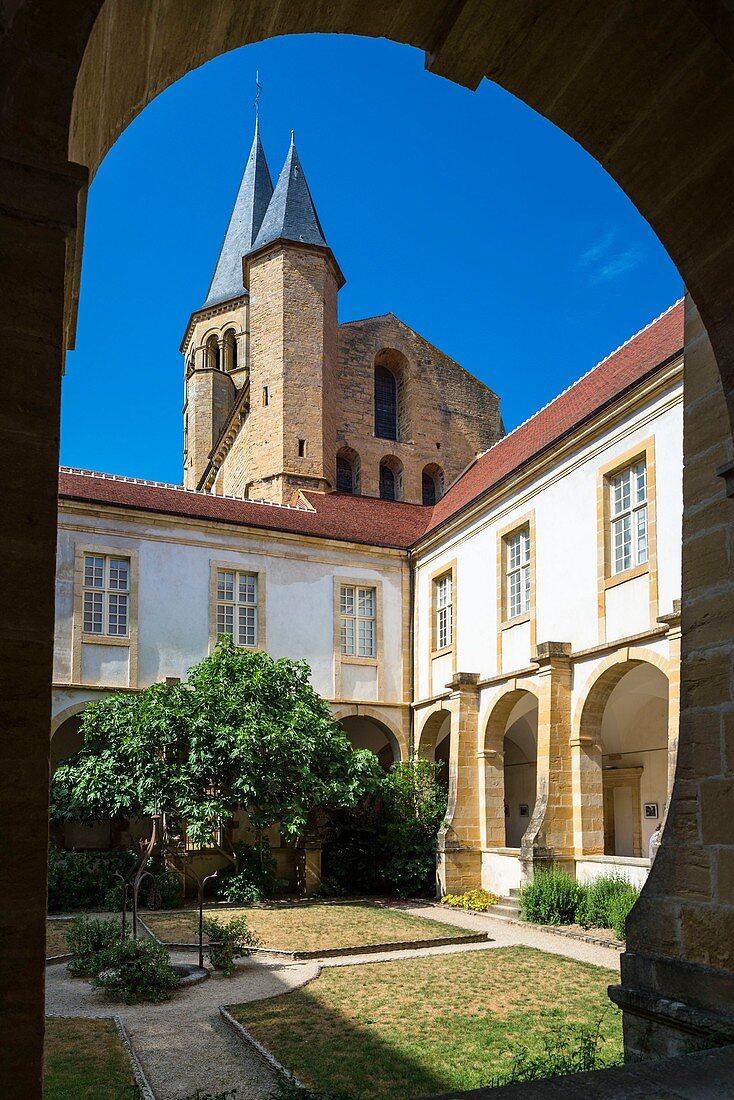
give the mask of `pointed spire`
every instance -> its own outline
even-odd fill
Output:
[[[254,252],[276,240],[281,239],[323,247],[328,247],[295,146],[294,136],[292,131],[290,148],[261,226],[250,252]]]
[[[259,120],[256,116],[253,142],[209,289],[204,308],[238,297],[246,293],[242,278],[242,256],[251,251],[273,194],[273,186],[259,132]]]

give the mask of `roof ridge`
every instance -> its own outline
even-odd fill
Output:
[[[682,296],[674,302],[657,316],[600,360],[528,417],[485,450],[477,454],[475,461],[483,457],[518,432],[542,413],[553,405],[595,371],[606,363],[631,343],[657,324],[674,309],[685,301]]]
[[[136,485],[159,488],[215,500],[229,500],[241,503],[260,505],[292,511],[308,512],[312,510],[305,507],[268,501],[260,499],[207,492],[169,483],[145,479],[124,475],[112,474],[80,468],[70,467],[59,465],[59,473]]]

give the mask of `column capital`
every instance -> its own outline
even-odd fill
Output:
[[[480,673],[456,672],[446,686],[452,691],[471,690],[478,690],[478,686],[480,678]]]
[[[570,660],[572,651],[572,643],[552,641],[547,641],[537,644],[533,660],[540,665],[544,665],[555,659]]]

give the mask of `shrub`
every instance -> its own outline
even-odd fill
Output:
[[[639,889],[632,885],[624,876],[618,875],[601,876],[586,887],[585,903],[580,909],[578,921],[587,927],[601,927],[613,929],[617,937],[622,941],[626,936],[626,919],[639,894]]]
[[[226,868],[218,874],[216,896],[226,901],[244,904],[265,900],[272,897],[282,889],[282,883],[278,876],[275,858],[267,841],[254,845],[242,843],[235,846],[238,863],[236,871],[234,866]]]
[[[127,936],[127,927],[124,932],[118,920],[96,920],[81,916],[73,919],[67,934],[69,949],[74,957],[67,965],[68,970],[73,976],[87,977],[96,975],[105,966],[108,953],[112,946],[122,941],[123,935]]]
[[[50,911],[64,911],[105,906],[108,892],[120,884],[117,872],[127,875],[138,857],[134,851],[68,851],[51,848],[49,852],[48,885],[48,907]]]
[[[93,980],[93,986],[104,988],[113,999],[132,1003],[140,1001],[161,1002],[168,999],[180,980],[169,961],[168,951],[161,945],[150,940],[128,938],[110,947],[105,955],[104,968]]]
[[[522,919],[543,924],[573,923],[584,901],[585,889],[567,874],[558,870],[553,869],[538,872],[532,881],[526,884],[520,891],[520,907]]]
[[[552,1034],[544,1037],[542,1053],[527,1048],[514,1050],[512,1062],[508,1070],[492,1078],[487,1084],[494,1088],[518,1082],[527,1082],[552,1077],[606,1068],[618,1063],[616,1059],[608,1059],[603,1056],[602,1046],[605,1040],[601,1034],[602,1019],[593,1027],[581,1024],[568,1024],[557,1027]]]
[[[235,968],[235,958],[248,956],[252,947],[258,946],[260,942],[250,929],[246,918],[242,917],[226,922],[213,916],[204,920],[202,928],[211,941],[208,956],[213,967],[228,976],[233,975]]]
[[[323,875],[332,893],[395,893],[401,896],[431,896],[435,895],[437,834],[445,815],[447,802],[446,793],[438,778],[440,765],[414,758],[410,763],[394,764],[388,773],[374,777],[356,809],[336,813],[331,820],[330,833],[323,852]]]
[[[497,896],[483,889],[474,889],[458,895],[446,895],[441,898],[442,903],[454,908],[460,908],[480,912],[486,912],[490,906],[495,904],[500,900]]]

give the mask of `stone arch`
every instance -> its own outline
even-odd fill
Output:
[[[399,501],[404,499],[404,467],[400,459],[393,455],[386,455],[380,460],[379,469],[379,494],[382,499]]]
[[[535,804],[537,749],[538,696],[530,686],[521,686],[516,682],[512,687],[502,692],[491,704],[485,721],[483,743],[480,755],[484,762],[483,775],[480,776],[484,799],[483,825],[485,846],[489,848],[520,848],[521,835],[530,824]],[[522,784],[508,781],[506,770],[509,766],[527,771]],[[512,732],[527,709],[529,718],[527,731],[522,731],[524,743],[518,744],[521,734],[519,728]],[[528,730],[531,734],[534,722],[534,740],[531,745],[527,736]],[[508,801],[510,790],[519,796]],[[520,807],[526,807],[525,813],[521,813]]]
[[[66,707],[52,716],[50,730],[51,737],[53,737],[61,725],[69,718],[82,714],[89,704],[94,702],[103,696],[96,695],[89,698],[78,701]]]
[[[572,743],[576,749],[574,764],[574,784],[576,791],[576,846],[582,853],[645,857],[653,825],[663,825],[668,802],[670,676],[669,661],[654,652],[638,649],[612,655],[600,664],[586,681],[575,711]],[[644,819],[644,804],[659,806],[655,821]],[[625,699],[625,692],[637,693],[638,701]],[[648,697],[646,710],[639,700]],[[665,739],[665,745],[647,743]]]
[[[361,459],[357,451],[348,446],[343,446],[338,450],[336,458],[336,491],[343,492],[348,492],[354,495],[360,495],[361,489]]]
[[[715,473],[716,461],[728,461],[731,431],[718,412],[724,401],[734,420],[734,316],[729,306],[734,288],[734,215],[730,199],[729,168],[734,152],[734,64],[728,11],[723,1],[597,7],[594,19],[579,20],[577,6],[556,0],[539,12],[500,4],[489,19],[482,4],[436,9],[431,5],[270,5],[266,0],[218,5],[216,12],[194,0],[164,6],[136,5],[107,0],[70,6],[59,21],[54,0],[17,0],[0,33],[6,66],[0,66],[7,163],[4,214],[13,230],[5,272],[10,293],[2,296],[17,349],[9,363],[32,354],[36,372],[52,392],[61,369],[61,347],[73,345],[75,276],[81,265],[78,195],[122,130],[159,92],[205,61],[245,43],[290,33],[347,33],[387,37],[425,50],[429,69],[472,89],[486,74],[566,131],[610,172],[665,244],[702,315],[724,387],[698,388],[705,407],[685,430],[688,459],[704,429],[721,456],[688,476],[686,495],[707,507],[686,517],[685,584],[697,583],[695,536],[704,525],[729,527],[729,507]],[[6,460],[18,471],[9,505],[20,520],[12,552],[25,543],[41,554],[38,586],[26,608],[31,640],[47,658],[20,671],[16,660],[7,661],[8,697],[14,701],[14,732],[5,746],[17,772],[38,778],[44,770],[52,604],[52,515],[56,457],[45,446],[59,428],[53,400],[37,414],[26,413],[25,393],[8,389],[7,400],[28,423],[28,432],[5,432]],[[710,858],[715,830],[691,838],[688,815],[681,810],[675,864],[655,862],[655,887],[632,921],[626,982],[642,984],[642,967],[633,954],[669,953],[671,974],[681,957],[690,966],[731,972],[730,957],[717,947],[724,925],[708,885],[697,913],[676,887]],[[19,1039],[0,1076],[30,1098],[39,1095],[42,983],[36,967],[43,917],[42,849],[45,845],[45,784],[30,782],[8,798],[8,814],[26,822],[25,839],[12,855],[18,871],[9,889],[31,918],[20,946],[17,937],[8,943],[8,954],[29,978],[16,1000],[14,1022]],[[696,745],[686,726],[682,740],[690,789],[698,798],[713,776],[724,784],[718,716],[697,720]],[[691,609],[683,670],[716,705],[731,700],[714,656],[692,639],[696,626],[713,629],[707,612]],[[24,261],[31,245],[43,259],[48,307],[34,325],[29,303],[37,303],[35,268]],[[686,368],[688,378],[702,379],[708,360],[706,336],[691,309],[695,348]],[[725,594],[715,599],[722,636],[728,644],[732,603]],[[39,502],[21,522],[15,499]],[[656,976],[653,986],[661,993],[674,979]],[[15,630],[2,640],[15,657]],[[579,62],[568,70],[568,43]],[[665,1041],[653,1034],[650,1043],[662,1052]],[[687,936],[685,917],[701,931]],[[46,532],[39,545],[39,513]]]
[[[70,706],[56,716],[52,724],[50,762],[51,777],[62,762],[81,748],[83,743],[79,730],[83,712],[93,699]],[[109,818],[90,825],[68,822],[62,825],[50,824],[50,836],[52,843],[64,848],[83,849],[106,849],[110,847],[112,838],[112,824]]]
[[[435,759],[436,748],[446,736],[450,736],[451,713],[448,709],[440,708],[430,712],[422,723],[416,735],[415,742],[415,754],[421,758],[431,760]]]
[[[441,466],[436,463],[430,463],[423,468],[422,475],[422,503],[429,506],[434,504],[443,496],[444,490],[444,472]]]
[[[401,762],[403,755],[401,745],[405,742],[401,732],[388,718],[372,709],[361,706],[346,708],[335,716],[347,735],[354,748],[369,748],[374,752],[382,766],[387,769],[394,763]]]

